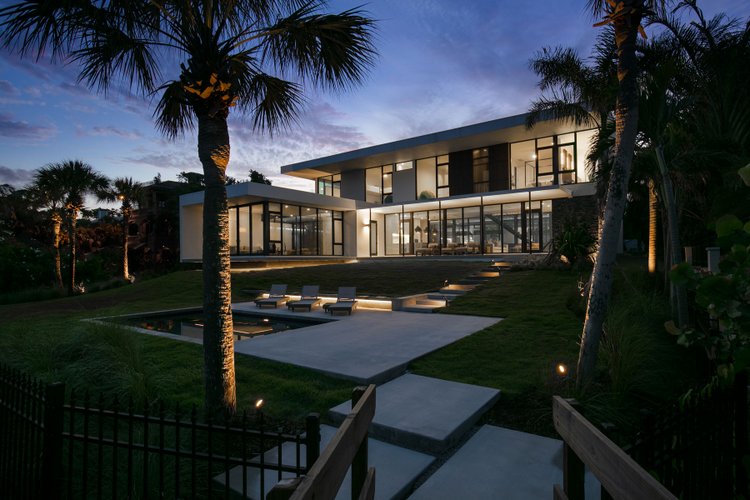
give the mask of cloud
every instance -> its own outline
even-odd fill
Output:
[[[57,133],[57,129],[55,126],[35,125],[30,124],[24,121],[15,121],[12,116],[7,114],[0,114],[0,137],[4,137],[18,139],[26,139],[42,141],[54,137]]]
[[[16,169],[0,165],[0,184],[9,184],[18,187],[29,183],[33,177],[33,172],[25,169]]]
[[[193,154],[188,155],[184,153],[176,151],[168,152],[161,152],[145,151],[140,154],[128,157],[122,159],[121,162],[126,164],[129,163],[161,169],[172,169],[180,171],[202,171],[202,167],[198,159],[197,155]]]
[[[17,95],[21,92],[10,82],[6,80],[0,80],[0,93],[11,95]]]
[[[76,126],[76,135],[80,137],[89,136],[116,137],[133,140],[141,139],[144,137],[142,133],[136,130],[127,130],[118,128],[114,126],[95,126],[87,129],[82,126]]]

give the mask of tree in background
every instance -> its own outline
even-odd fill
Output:
[[[134,205],[139,207],[143,194],[143,184],[132,179],[123,177],[114,179],[111,185],[103,194],[104,198],[108,201],[120,201],[121,205],[120,209],[120,213],[122,217],[121,225],[122,229],[122,275],[124,280],[131,280],[128,265],[128,248],[129,228],[132,218]]]
[[[56,185],[63,194],[63,207],[70,247],[69,260],[68,294],[73,295],[77,289],[75,280],[76,264],[76,247],[77,243],[76,228],[78,216],[85,206],[85,197],[90,194],[99,197],[108,188],[109,182],[107,178],[97,172],[89,165],[78,160],[70,160],[59,163],[51,163],[37,171],[36,178],[42,180],[45,184]]]
[[[36,171],[31,188],[33,195],[40,207],[46,209],[52,228],[54,259],[54,270],[57,287],[63,289],[63,283],[61,269],[60,240],[64,213],[63,212],[65,197],[65,193],[64,188],[59,179],[59,170],[50,168],[43,168]]]
[[[255,129],[271,131],[291,123],[303,103],[303,83],[341,90],[361,81],[375,54],[371,43],[373,22],[355,9],[336,14],[321,13],[324,1],[266,0],[209,0],[186,2],[159,0],[136,0],[125,2],[85,0],[58,4],[28,0],[0,9],[1,40],[7,45],[16,48],[19,53],[51,54],[53,58],[69,57],[80,66],[80,80],[102,91],[123,82],[146,95],[160,94],[155,113],[157,126],[169,139],[197,126],[198,155],[202,164],[205,184],[203,211],[204,366],[206,407],[209,412],[219,410],[233,413],[236,409],[227,198],[226,193],[226,171],[231,154],[227,121],[231,107],[252,114]],[[179,74],[171,81],[161,74],[174,60],[180,61]],[[277,70],[284,78],[268,74],[267,70]]]
[[[270,185],[272,184],[270,180],[262,173],[256,170],[252,169],[249,172],[249,178],[250,182],[263,184]]]

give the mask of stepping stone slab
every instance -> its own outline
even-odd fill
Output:
[[[475,500],[490,499],[519,500],[551,498],[553,485],[563,483],[562,464],[562,441],[485,424],[451,457],[409,497],[414,500],[427,500],[465,498]],[[586,499],[599,498],[600,486],[592,474],[586,473]]]
[[[434,462],[435,458],[429,455],[406,449],[374,439],[368,439],[368,466],[376,468],[376,499],[400,499],[405,497],[418,477]],[[260,496],[260,470],[252,468],[246,468],[247,498],[264,499],[269,491],[278,481],[278,471],[271,470],[265,472],[263,497]],[[242,466],[231,468],[229,475],[229,488],[242,495]],[[282,461],[284,465],[296,466],[296,444],[286,442],[282,447]],[[338,429],[327,425],[321,425],[321,454]],[[349,470],[336,498],[342,500],[349,500],[351,496],[351,473]],[[278,460],[277,447],[264,453],[264,463],[277,464]],[[307,449],[303,443],[300,448],[301,466],[306,467],[305,453]],[[225,484],[225,474],[220,474],[213,479],[221,484]],[[293,473],[282,473],[283,479],[295,477]],[[251,461],[258,463],[261,460],[257,457]]]
[[[370,436],[402,446],[428,453],[438,454],[456,444],[461,438],[500,397],[500,390],[410,374],[406,374],[377,388],[376,399],[376,412],[370,428]],[[351,403],[346,402],[331,409],[329,414],[333,420],[340,423],[350,411]]]

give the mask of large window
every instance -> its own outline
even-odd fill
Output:
[[[480,148],[472,151],[473,167],[473,192],[478,193],[489,192],[489,161],[488,148]]]
[[[437,156],[437,192],[438,198],[450,197],[449,176],[449,155]]]
[[[393,186],[393,165],[386,165],[384,166],[366,169],[365,181],[366,195],[366,201],[372,203],[376,203],[380,204],[392,202]]]
[[[595,131],[591,130],[581,132],[564,134],[511,144],[510,151],[510,167],[511,189],[522,189],[541,186],[569,184],[579,182],[589,182],[590,176],[586,166],[586,156],[593,142]]]
[[[449,196],[449,155],[442,155],[437,157],[430,157],[418,160],[416,163],[416,194],[418,200],[426,200],[438,198],[444,198]]]
[[[428,200],[437,198],[437,186],[436,159],[434,156],[429,158],[421,159],[416,162],[417,166],[416,175],[416,182],[417,200]]]
[[[343,212],[270,202],[264,207],[263,203],[229,208],[230,230],[229,234],[230,254],[235,255],[261,254],[290,256],[301,255],[343,255],[344,236],[343,231]]]
[[[336,197],[341,197],[341,174],[335,174],[330,176],[321,177],[317,179],[317,193],[319,194]]]

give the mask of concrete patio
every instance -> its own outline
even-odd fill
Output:
[[[359,309],[350,316],[336,316],[331,322],[255,338],[235,343],[235,351],[238,353],[305,367],[337,377],[351,380],[359,384],[382,383],[394,378],[403,372],[411,361],[492,325],[498,322],[499,318],[438,314],[419,314],[400,312]],[[289,316],[302,319],[332,319],[319,310],[291,313],[284,309],[263,309],[261,314],[271,316]],[[252,303],[233,303],[233,311],[259,314],[260,310]]]

